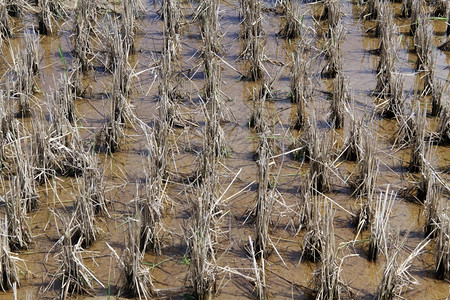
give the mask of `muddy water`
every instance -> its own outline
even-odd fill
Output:
[[[226,194],[228,213],[222,226],[223,232],[217,255],[219,269],[216,299],[253,298],[253,285],[238,273],[253,277],[252,263],[243,248],[253,234],[251,226],[243,225],[243,215],[253,207],[256,194],[256,165],[252,157],[257,144],[255,133],[248,129],[247,122],[252,109],[251,92],[257,85],[239,79],[246,71],[246,63],[237,60],[243,44],[238,40],[239,26],[238,3],[222,1],[220,5],[220,27],[223,34],[221,41],[224,50],[221,77],[226,106],[230,113],[229,121],[223,125],[231,155],[223,161],[220,180],[224,190],[238,171],[238,177]],[[183,3],[186,23],[181,29],[181,59],[174,68],[183,72],[179,87],[191,97],[179,104],[185,118],[200,125],[176,129],[172,138],[177,147],[169,167],[174,174],[169,185],[170,202],[164,221],[167,231],[161,256],[146,255],[145,262],[158,264],[152,271],[155,285],[163,295],[181,299],[190,291],[185,287],[188,265],[184,259],[186,248],[182,230],[189,225],[190,204],[185,192],[186,186],[178,179],[191,175],[197,158],[194,151],[202,148],[201,134],[203,123],[199,104],[203,79],[199,50],[202,45],[197,24],[190,22],[196,3]],[[111,218],[98,218],[98,225],[102,230],[98,239],[85,255],[87,264],[104,286],[96,285],[95,296],[100,299],[114,293],[119,273],[106,242],[119,253],[124,246],[125,222],[133,209],[130,203],[136,194],[136,184],[144,177],[142,167],[145,141],[141,132],[130,127],[127,131],[128,136],[120,151],[112,156],[99,155],[100,166],[106,173],[107,197],[111,202]],[[300,261],[301,243],[304,231],[298,232],[294,212],[300,183],[309,166],[296,162],[288,155],[277,158],[278,187],[282,197],[273,210],[271,238],[280,254],[271,254],[266,264],[266,282],[273,299],[304,299],[313,285],[314,271],[318,265]],[[27,296],[49,298],[58,296],[57,288],[45,290],[57,266],[56,255],[59,249],[53,246],[60,236],[52,210],[68,216],[73,209],[73,195],[76,191],[76,182],[71,178],[56,178],[52,186],[40,186],[40,210],[30,215],[29,221],[34,237],[34,246],[18,255],[26,264],[28,272],[23,272],[18,298],[23,299]],[[357,211],[355,199],[351,197],[346,181],[355,167],[355,163],[340,163],[334,183],[334,191],[327,195],[338,204],[334,221],[336,245],[340,249],[339,257],[343,259],[341,276],[357,298],[370,299],[375,295],[385,264],[383,256],[375,264],[366,261],[367,243],[347,245],[355,236],[349,212]],[[369,95],[376,85],[375,73],[378,57],[369,52],[379,47],[379,40],[365,33],[375,23],[360,21],[361,6],[346,0],[341,4],[346,35],[342,45],[343,65],[358,116],[371,115],[375,108],[374,98]],[[280,75],[274,86],[277,97],[266,105],[275,123],[274,132],[279,153],[286,152],[298,132],[291,130],[296,109],[288,100],[290,75],[289,67],[292,44],[277,37],[283,21],[281,17],[270,12],[263,12],[263,21],[266,41],[265,52],[268,59],[265,66],[271,76]],[[140,28],[136,40],[137,53],[129,60],[140,75],[134,83],[131,99],[136,115],[149,126],[157,116],[156,103],[158,81],[155,65],[162,47],[162,24],[156,12],[159,6],[145,2],[148,11],[139,24]],[[410,152],[392,150],[391,137],[396,129],[395,121],[374,117],[369,124],[377,140],[380,169],[377,185],[381,191],[389,184],[394,191],[410,185],[417,178],[405,172]],[[111,89],[112,77],[98,69],[84,75],[83,81],[89,92],[86,98],[77,100],[76,108],[84,129],[82,133],[86,145],[90,144],[109,111],[108,93]],[[50,37],[41,37],[43,72],[39,81],[41,92],[37,94],[35,117],[40,109],[46,114],[46,96],[54,87],[54,81],[64,70],[58,51],[60,45],[67,64],[72,60],[70,37],[72,27],[70,22],[61,25],[61,34]],[[434,279],[434,244],[430,243],[425,254],[415,261],[410,271],[419,283],[404,296],[408,299],[445,299],[449,294],[448,283]],[[414,248],[423,238],[424,215],[421,206],[397,198],[391,219],[392,228],[403,233],[408,232],[407,250]],[[396,23],[403,38],[398,54],[398,67],[404,75],[406,93],[410,98],[419,80],[414,68],[417,57],[411,51],[412,37],[408,36],[408,21],[396,18]],[[326,132],[329,107],[325,92],[331,91],[331,80],[321,80],[319,73],[325,62],[321,57],[313,61],[314,94],[307,106],[308,115],[315,110],[320,129]],[[326,32],[326,24],[314,21],[311,16],[318,5],[302,4],[305,24],[315,31],[310,36],[312,45],[320,49],[323,42],[322,32]],[[436,50],[436,77],[448,85],[450,54]],[[450,165],[450,148],[437,146],[435,167],[448,170]],[[445,22],[435,19],[433,43],[437,46],[445,40]],[[22,44],[22,28],[30,28],[35,21],[30,14],[23,23],[17,20],[17,37],[12,40],[13,45]],[[349,124],[347,118],[344,129],[334,134],[337,143],[341,145]],[[12,292],[0,294],[0,299],[13,299]],[[398,15],[401,7],[397,4],[390,4]],[[312,49],[309,57],[316,57],[319,51]],[[442,173],[442,177],[448,181],[450,175]],[[362,240],[369,235],[365,233],[358,239]],[[442,201],[448,201],[448,193]],[[428,118],[431,125],[436,121]]]

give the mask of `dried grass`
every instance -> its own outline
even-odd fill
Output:
[[[379,8],[379,12],[378,16],[376,20],[375,35],[377,37],[386,36],[386,34],[392,29],[388,28],[393,25],[394,25],[394,16],[391,7],[386,5],[381,5]],[[380,41],[381,44],[384,42],[382,38]],[[380,48],[380,49],[383,47],[382,44]]]
[[[436,80],[435,85],[432,89],[431,94],[431,111],[430,115],[435,117],[439,115],[440,114],[442,109],[445,104],[444,87],[444,83],[443,85],[442,81]]]
[[[418,18],[417,25],[414,36],[414,40],[415,50],[418,57],[416,65],[416,70],[420,70],[428,72],[434,71],[432,44],[433,30],[432,26],[428,17],[424,15]],[[430,69],[433,68],[433,70]]]
[[[96,31],[95,29],[97,16],[96,17],[97,12],[96,1],[84,0],[80,0],[77,4],[75,13],[76,15],[74,27],[74,32],[72,36],[72,41],[74,49],[75,57],[79,59],[81,66],[82,72],[85,72],[92,68],[92,60],[94,56],[92,37]]]
[[[251,81],[256,81],[262,79],[264,76],[264,69],[263,62],[265,54],[264,47],[263,31],[261,21],[261,2],[258,0],[240,0],[241,8],[241,15],[243,19],[243,29],[240,34],[240,37],[245,40],[245,47],[239,57],[249,60],[250,68],[246,76],[247,79]]]
[[[323,242],[321,256],[321,263],[314,273],[314,287],[315,299],[342,299],[344,291],[348,291],[346,284],[342,280],[340,274],[342,270],[341,265],[338,260],[338,252],[335,248],[335,238],[333,222],[334,216],[334,212],[333,205],[327,201],[325,204],[323,216],[323,223],[321,227],[323,231]]]
[[[8,2],[5,0],[1,0],[0,3],[0,40],[2,40],[9,39],[13,34],[13,30],[10,17],[8,13]],[[2,43],[0,43],[1,47]]]
[[[241,25],[242,29],[239,35],[240,38],[248,40],[255,36],[259,36],[263,34],[262,22],[261,11],[261,2],[258,0],[239,0],[240,8],[240,14],[242,21]]]
[[[216,54],[222,54],[222,49],[219,40],[220,33],[219,26],[219,1],[215,0],[202,0],[199,5],[196,12],[194,19],[199,19],[202,35],[207,47],[211,50],[210,51]]]
[[[3,291],[7,291],[13,288],[20,287],[19,274],[17,264],[19,258],[10,252],[8,237],[8,230],[7,219],[3,220],[0,220],[0,274],[2,274],[0,282],[0,289]]]
[[[18,181],[17,185],[19,188],[19,192],[22,203],[21,205],[25,208],[26,212],[30,212],[38,208],[38,201],[39,195],[37,191],[37,187],[34,178],[34,169],[31,163],[32,159],[29,154],[24,148],[22,144],[23,141],[20,139],[15,139],[12,144],[13,148],[13,155],[14,159],[13,161],[16,167],[15,174]],[[15,132],[18,132],[18,128],[15,128]]]
[[[442,107],[442,108],[439,115],[439,120],[436,131],[437,139],[438,143],[441,145],[449,145],[450,143],[450,110],[448,102]]]
[[[305,125],[301,133],[297,139],[296,139],[291,147],[293,149],[292,156],[293,160],[309,162],[313,143],[315,138],[316,137],[314,133],[318,130],[317,128],[317,124],[308,120]]]
[[[360,196],[364,196],[368,197],[374,194],[374,192],[378,175],[378,170],[379,164],[377,156],[377,148],[376,150],[377,139],[371,135],[366,134],[362,143],[363,151],[362,155],[358,163],[358,173],[354,178],[350,180],[353,188],[353,195]]]
[[[19,177],[9,178],[9,192],[7,195],[5,200],[6,204],[5,223],[7,224],[7,236],[9,248],[16,251],[17,250],[28,249],[32,241],[32,237],[30,228],[28,225],[28,220],[26,208],[23,204],[21,196]],[[2,186],[6,186],[5,185],[2,179]]]
[[[39,0],[38,3],[39,12],[38,15],[38,30],[40,34],[49,35],[56,33],[56,28],[58,24],[56,20],[66,18],[68,15],[64,8],[64,3],[60,0]]]
[[[336,28],[342,25],[340,24],[342,15],[340,6],[341,2],[337,0],[326,0],[325,3],[327,12],[329,31],[328,31],[331,37],[332,36],[332,32],[336,30]]]
[[[218,237],[212,236],[216,233],[215,226],[215,222],[213,218],[218,205],[213,188],[215,186],[216,174],[212,173],[212,177],[207,177],[202,180],[201,186],[198,187],[195,199],[191,200],[193,210],[191,218],[191,224],[185,232],[185,236],[188,247],[188,253],[190,260],[188,279],[191,284],[193,291],[193,296],[199,299],[210,299],[216,288],[216,280],[217,272],[214,245]]]
[[[441,195],[442,193],[440,184],[437,181],[437,174],[430,168],[432,167],[427,167],[426,170],[427,174],[425,174],[427,180],[426,185],[426,193],[424,203],[425,225],[424,227],[425,237],[436,237],[439,221],[439,217],[444,211],[442,206],[443,202],[441,199]]]
[[[61,250],[54,256],[58,262],[58,268],[55,272],[49,284],[46,289],[47,290],[54,285],[57,280],[61,282],[60,299],[66,299],[76,294],[86,295],[87,294],[93,296],[94,294],[94,281],[103,286],[101,283],[88,268],[84,264],[83,254],[87,252],[81,247],[82,240],[79,240],[76,244],[72,244],[71,238],[69,233],[66,233],[57,243],[55,246],[59,244],[61,245]]]
[[[378,98],[384,100],[378,106],[378,110],[380,114],[389,117],[393,117],[399,105],[402,105],[403,95],[403,77],[397,72],[396,68],[398,41],[396,38],[396,25],[388,23],[384,26],[383,26],[381,31],[380,54],[380,59],[377,70],[377,84],[374,93]]]
[[[371,224],[371,233],[369,242],[368,255],[368,261],[376,261],[380,252],[384,253],[387,257],[388,245],[389,223],[389,219],[396,196],[395,192],[388,193],[390,188],[388,185],[385,192],[380,194],[377,199],[376,204],[373,222]]]
[[[136,213],[140,231],[139,250],[143,252],[150,251],[160,254],[161,250],[162,236],[164,232],[164,225],[162,221],[164,210],[164,205],[168,198],[166,191],[165,175],[161,168],[163,167],[160,163],[161,157],[158,156],[158,149],[154,134],[148,132],[144,129],[147,145],[148,155],[144,170],[145,174],[145,183],[142,189],[141,196],[136,199]]]
[[[283,9],[285,12],[285,24],[283,28],[278,32],[278,35],[286,39],[294,39],[302,36],[303,26],[303,16],[301,15],[300,6],[298,2],[291,0],[283,1]]]
[[[324,53],[327,58],[327,63],[324,67],[321,72],[321,76],[324,78],[335,78],[338,73],[342,71],[342,63],[341,58],[340,45],[343,40],[344,36],[344,28],[341,24],[334,28],[330,28],[330,36],[326,41]]]
[[[36,84],[34,77],[39,73],[39,64],[41,57],[41,50],[39,47],[38,37],[31,33],[24,33],[25,47],[20,52],[19,48],[15,53],[10,47],[12,69],[11,67],[9,74],[11,77],[6,80],[11,80],[13,86],[11,88],[13,94],[13,98],[18,98],[18,117],[25,118],[31,116],[31,99],[33,96]]]
[[[302,218],[306,224],[306,232],[303,238],[303,247],[301,257],[305,257],[308,261],[316,262],[322,260],[323,249],[324,245],[324,230],[326,227],[329,220],[325,219],[321,211],[321,204],[323,201],[323,196],[317,194],[317,190],[315,186],[314,178],[308,178],[308,184],[304,184],[305,191],[301,191],[304,193],[303,199]]]
[[[310,176],[315,183],[315,188],[318,192],[323,193],[331,191],[332,185],[332,171],[333,167],[332,158],[332,143],[331,138],[328,134],[320,135],[319,132],[312,127],[312,136],[311,145],[307,146],[310,148],[310,165],[309,172]]]
[[[365,131],[363,127],[363,120],[358,118],[354,112],[348,111],[347,113],[350,120],[350,128],[348,134],[345,138],[342,154],[340,156],[344,159],[348,161],[360,161],[363,155],[363,147],[362,143]]]
[[[411,284],[417,285],[418,284],[417,280],[413,277],[409,271],[414,259],[421,254],[423,250],[428,244],[429,240],[426,240],[420,243],[410,254],[404,261],[400,262],[400,251],[405,242],[406,238],[401,241],[397,241],[394,245],[392,250],[387,253],[387,264],[384,270],[382,280],[377,290],[377,300],[387,300],[400,298],[405,289],[408,289]]]
[[[97,215],[109,216],[108,207],[107,209],[108,203],[105,194],[104,172],[100,170],[97,166],[97,158],[94,153],[91,153],[86,162],[88,162],[83,167],[83,176],[80,183],[80,190],[82,194],[87,200],[93,204],[94,213]]]
[[[271,215],[275,200],[276,200],[276,195],[275,184],[270,182],[270,167],[273,163],[270,158],[271,154],[270,146],[267,138],[273,134],[267,129],[259,135],[258,154],[257,167],[258,165],[258,190],[256,204],[253,215],[255,223],[255,237],[254,246],[257,257],[263,258],[267,258],[269,254],[269,246],[270,242],[269,229],[271,222]]]
[[[423,165],[424,156],[426,151],[425,133],[426,125],[426,110],[422,111],[419,104],[415,104],[414,114],[415,118],[412,124],[412,135],[410,141],[410,149],[411,149],[409,166],[408,168],[410,172],[417,172],[421,170]]]
[[[411,17],[412,9],[412,2],[415,0],[402,0],[402,16],[405,18],[409,18]]]
[[[128,97],[130,92],[130,88],[132,72],[128,63],[127,53],[124,49],[120,48],[121,53],[120,58],[116,57],[113,64],[114,68],[111,98],[111,116],[97,135],[95,148],[97,151],[114,153],[120,149],[120,144],[125,135],[124,128],[127,123],[132,124],[136,119],[131,105],[128,101]]]
[[[120,288],[119,294],[128,297],[137,297],[140,299],[150,299],[154,296],[157,296],[157,292],[153,284],[153,280],[149,269],[143,265],[142,260],[144,255],[139,249],[139,229],[135,220],[129,219],[128,222],[128,228],[127,233],[125,236],[125,243],[126,247],[119,258],[114,250],[113,251],[118,260],[118,265],[120,272],[119,284]]]
[[[68,229],[68,235],[74,245],[79,244],[84,248],[90,247],[97,238],[98,231],[95,216],[95,210],[94,203],[88,193],[90,191],[84,186],[86,182],[82,180],[79,180],[78,187],[78,192],[75,198],[75,209],[69,222]]]
[[[265,98],[260,98],[255,96],[256,93],[252,93],[254,98],[252,102],[252,111],[251,115],[249,119],[249,127],[254,129],[257,133],[261,132],[264,126],[265,114]]]
[[[291,101],[297,105],[296,116],[296,120],[293,128],[297,130],[301,129],[306,123],[305,107],[308,99],[312,93],[310,90],[311,88],[311,84],[309,76],[309,72],[310,64],[306,61],[304,57],[305,53],[304,39],[301,39],[292,55],[293,64],[291,72],[292,74],[290,86],[291,94]]]
[[[376,20],[378,17],[379,11],[381,6],[383,5],[380,0],[368,0],[363,10],[362,14],[362,18],[368,20]]]
[[[333,92],[330,109],[330,122],[336,130],[344,126],[344,116],[347,109],[347,105],[350,101],[350,97],[348,89],[348,81],[343,74],[341,70],[336,75],[336,76],[333,80]]]
[[[33,120],[32,139],[33,164],[35,168],[35,176],[38,181],[43,182],[56,174],[64,176],[73,176],[82,174],[86,165],[88,166],[89,154],[84,151],[82,141],[79,132],[78,127],[73,127],[66,116],[67,112],[67,106],[56,103],[54,98],[50,98],[50,126],[41,118]]]
[[[436,237],[435,260],[435,270],[438,278],[442,280],[446,280],[450,279],[450,219],[447,214],[441,213],[437,221],[438,225]]]
[[[170,55],[171,59],[176,58],[181,46],[179,42],[179,36],[180,24],[182,17],[182,12],[178,1],[170,0],[163,0],[161,6],[160,15],[163,20],[164,44],[163,55]]]
[[[126,51],[128,55],[135,54],[135,33],[136,29],[135,18],[135,13],[134,13],[137,9],[136,5],[139,0],[121,0],[122,11],[120,21],[120,27],[121,41],[123,45],[124,51]]]
[[[447,12],[450,11],[450,4],[448,1],[444,0],[435,0],[434,3],[434,8],[433,15],[436,17],[447,17]]]
[[[423,19],[425,16],[424,5],[424,1],[422,0],[411,0],[411,9],[410,16],[411,20],[410,29],[410,34],[414,36],[416,32],[416,30],[418,26],[419,19]]]
[[[252,259],[253,265],[253,269],[255,273],[255,279],[254,283],[255,285],[254,289],[256,290],[255,293],[256,299],[261,300],[269,299],[268,298],[268,291],[265,278],[265,269],[264,258],[261,259],[261,267],[258,266],[257,257],[261,255],[256,252],[253,246],[254,242],[252,240],[250,236],[249,237],[249,251]]]

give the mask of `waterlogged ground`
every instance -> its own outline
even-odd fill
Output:
[[[243,44],[238,38],[239,24],[238,1],[221,1],[219,19],[224,52],[221,66],[222,88],[226,107],[229,111],[229,122],[223,124],[230,155],[222,161],[220,180],[223,192],[237,175],[224,197],[227,213],[223,219],[221,241],[217,248],[217,293],[213,297],[222,299],[254,297],[253,285],[245,276],[254,277],[251,260],[244,249],[254,232],[251,225],[244,225],[244,214],[255,205],[257,169],[252,153],[257,147],[256,134],[246,126],[252,109],[251,92],[257,85],[240,79],[247,70],[245,62],[237,60]],[[191,175],[197,162],[197,154],[202,146],[203,117],[199,104],[204,82],[199,50],[202,46],[197,23],[191,19],[198,2],[182,2],[184,17],[180,36],[181,58],[173,68],[180,72],[180,88],[188,97],[179,103],[179,109],[189,126],[173,130],[173,159],[169,162],[172,173],[168,185],[169,201],[164,220],[166,232],[161,256],[146,254],[144,262],[150,267],[156,288],[161,289],[161,296],[181,299],[189,294],[186,278],[189,266],[183,229],[189,227],[190,204],[183,179]],[[351,95],[355,104],[355,114],[366,119],[375,136],[380,167],[377,186],[382,191],[389,185],[394,192],[411,185],[417,178],[405,171],[410,152],[392,148],[391,138],[397,128],[396,121],[370,117],[376,107],[371,93],[376,86],[375,71],[379,58],[369,52],[379,47],[379,40],[365,33],[376,23],[360,20],[361,8],[356,2],[342,1],[342,20],[346,34],[341,46],[344,74],[348,78]],[[124,246],[126,223],[134,208],[131,202],[136,195],[136,187],[144,177],[142,165],[146,155],[145,139],[139,127],[128,126],[126,140],[119,152],[109,155],[99,154],[100,168],[104,171],[111,218],[98,218],[98,225],[102,230],[93,246],[88,249],[85,262],[103,285],[96,284],[95,299],[104,299],[115,293],[118,276],[117,263],[106,243],[120,253]],[[302,175],[307,174],[308,164],[294,161],[289,155],[280,155],[273,170],[282,196],[275,206],[272,218],[271,238],[277,249],[265,263],[268,290],[272,299],[305,299],[313,284],[313,273],[319,264],[300,261],[303,231],[299,231],[295,212]],[[58,265],[55,255],[60,249],[53,246],[59,237],[53,210],[68,215],[74,210],[75,178],[57,178],[40,187],[40,209],[30,215],[29,222],[35,241],[29,250],[18,254],[27,266],[22,269],[21,286],[17,291],[18,299],[58,298],[58,285],[46,289]],[[347,183],[356,163],[337,162],[338,170],[333,179],[333,192],[327,195],[335,204],[335,239],[341,263],[341,277],[357,298],[370,299],[375,295],[386,261],[382,255],[376,263],[367,261],[368,231],[358,237],[359,243],[351,243],[355,238],[355,231],[351,224],[351,213],[356,213],[357,207]],[[274,86],[276,98],[266,104],[273,123],[278,155],[287,152],[298,132],[291,130],[296,110],[289,100],[290,66],[293,42],[281,39],[277,36],[284,19],[270,10],[263,10],[267,74],[271,76],[280,75]],[[129,59],[137,74],[130,99],[137,117],[152,127],[157,114],[158,72],[156,67],[162,48],[162,22],[158,17],[159,4],[144,2],[147,12],[140,21],[136,41],[137,52]],[[76,106],[85,146],[89,148],[110,110],[108,94],[111,90],[112,76],[100,67],[84,75],[83,81],[88,90],[86,98],[76,100]],[[59,47],[68,65],[72,59],[71,52],[72,16],[61,26],[59,35],[39,37],[43,53],[40,86],[34,106],[34,118],[42,111],[47,116],[46,95],[55,87],[55,81],[64,70]],[[330,80],[322,80],[319,74],[326,60],[319,55],[327,25],[311,18],[319,6],[315,4],[301,4],[305,25],[310,28],[310,39],[314,93],[308,103],[307,114],[315,110],[320,130],[329,132],[327,92],[332,90]],[[415,260],[410,272],[418,282],[403,296],[407,299],[447,299],[450,294],[449,283],[434,278],[434,243],[430,242],[422,256]],[[392,230],[408,235],[404,257],[423,240],[423,207],[400,198],[395,200],[390,222]],[[402,45],[398,51],[398,66],[405,79],[405,92],[410,101],[420,81],[414,69],[416,56],[412,51],[412,37],[408,35],[410,21],[395,17]],[[435,158],[432,162],[445,183],[449,181],[450,151],[449,147],[436,147]],[[436,60],[435,77],[448,85],[450,74],[450,55],[435,48]],[[23,31],[37,25],[34,16],[26,14],[23,20],[14,19],[16,36],[10,41],[13,48],[23,44]],[[433,20],[435,46],[445,42],[445,20]],[[349,123],[348,116],[344,128],[333,133],[337,144],[342,145]],[[0,299],[13,299],[13,293],[0,293]],[[400,15],[401,5],[387,4],[393,6],[395,15]],[[429,130],[434,128],[436,121],[428,116]],[[3,51],[8,60],[8,45],[3,45]],[[449,194],[444,194],[441,200],[448,204]],[[7,64],[1,63],[1,72],[5,72]],[[272,7],[273,3],[265,3],[264,7]],[[24,123],[30,125],[30,120],[25,118]]]

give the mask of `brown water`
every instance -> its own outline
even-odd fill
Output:
[[[257,145],[256,136],[246,125],[253,105],[249,99],[255,84],[240,80],[240,75],[246,72],[245,64],[237,60],[241,47],[238,37],[239,27],[238,2],[221,1],[220,6],[221,43],[225,51],[222,67],[222,90],[229,100],[225,102],[233,117],[224,126],[226,141],[231,150],[231,155],[223,161],[224,167],[221,182],[224,189],[239,170],[238,178],[226,194],[228,198],[256,180],[257,168],[251,156]],[[136,193],[136,184],[143,176],[142,164],[145,141],[141,132],[129,128],[127,138],[120,151],[112,156],[100,155],[101,167],[106,170],[107,198],[113,203],[110,207],[111,218],[97,219],[103,231],[86,256],[88,266],[106,288],[97,285],[95,292],[99,299],[106,299],[109,284],[113,292],[119,272],[106,242],[119,252],[124,246],[125,220],[133,208],[130,204]],[[70,178],[59,178],[54,181],[56,189],[40,186],[40,209],[30,215],[29,221],[34,237],[34,245],[27,251],[18,254],[25,261],[29,272],[22,275],[18,298],[53,298],[60,294],[53,289],[43,293],[58,265],[54,257],[59,248],[51,248],[59,237],[51,209],[69,215],[73,206],[74,180]],[[221,268],[230,268],[233,272],[219,271],[216,299],[252,298],[252,284],[237,273],[253,276],[252,263],[243,247],[253,233],[252,227],[243,223],[243,214],[254,205],[257,185],[253,185],[226,201],[228,212],[223,224],[223,239],[218,247],[217,262]],[[271,255],[266,263],[266,283],[273,299],[305,299],[308,288],[312,288],[313,272],[319,264],[300,262],[301,243],[304,232],[297,234],[292,221],[294,214],[278,203],[274,208],[272,238],[283,260],[275,254]],[[375,73],[378,57],[368,51],[378,48],[379,40],[363,33],[375,23],[359,20],[361,9],[355,2],[343,1],[342,10],[346,35],[342,47],[344,73],[347,77],[358,115],[371,114],[375,108],[374,99],[370,95],[376,84]],[[186,187],[174,179],[168,186],[172,205],[167,211],[164,221],[168,231],[161,256],[146,255],[145,262],[161,263],[151,271],[156,287],[163,290],[162,295],[181,299],[189,290],[185,288],[188,266],[182,263],[186,250],[182,227],[187,226],[190,206],[184,191]],[[157,117],[156,100],[158,81],[152,85],[156,73],[152,72],[162,45],[162,24],[156,12],[160,5],[146,4],[148,11],[139,24],[140,30],[136,40],[137,53],[130,59],[140,76],[134,85],[131,99],[136,115],[149,125]],[[263,23],[266,34],[266,56],[275,63],[265,63],[269,74],[282,73],[274,88],[282,96],[279,100],[267,103],[267,107],[277,122],[274,134],[286,138],[277,140],[280,154],[287,151],[296,133],[290,130],[296,109],[288,99],[290,74],[289,66],[283,68],[279,65],[289,65],[292,45],[276,36],[283,21],[281,17],[272,13],[263,13]],[[342,246],[339,257],[344,257],[341,276],[358,298],[370,299],[375,295],[386,261],[382,256],[376,263],[368,262],[366,256],[368,243],[351,246]],[[395,190],[411,185],[412,176],[405,171],[409,157],[408,150],[394,151],[389,141],[396,128],[396,122],[375,117],[371,125],[378,138],[378,153],[381,163],[377,186],[383,191],[389,183]],[[182,89],[192,96],[193,102],[185,101],[180,104],[186,118],[195,121],[202,121],[201,112],[197,104],[203,81],[202,74],[189,78],[187,70],[201,68],[198,52],[202,45],[197,24],[188,22],[182,27],[181,42],[181,59],[176,69],[183,71]],[[84,84],[90,85],[91,95],[76,102],[76,108],[84,126],[83,137],[88,145],[109,113],[109,99],[102,96],[111,90],[112,77],[97,70],[84,75]],[[54,86],[54,81],[64,69],[57,50],[60,44],[67,63],[71,60],[71,23],[62,24],[60,35],[41,37],[43,75],[40,79],[41,93],[37,94],[35,116],[39,107],[45,112],[45,96]],[[430,242],[425,253],[415,260],[410,272],[420,283],[405,294],[405,299],[444,299],[449,296],[449,283],[434,279],[434,244]],[[188,176],[194,170],[196,155],[190,149],[199,149],[202,144],[200,133],[204,122],[200,122],[200,127],[193,126],[175,130],[173,138],[178,147],[170,168],[178,176]],[[424,211],[420,206],[397,198],[390,221],[393,229],[403,232],[410,230],[407,247],[412,250],[423,238]],[[286,205],[293,208],[297,200],[301,178],[308,166],[294,161],[287,155],[277,159],[280,174],[278,188]],[[405,90],[410,97],[418,79],[414,69],[416,55],[409,52],[412,38],[407,35],[409,21],[396,18],[402,37],[398,66],[405,77]],[[321,128],[325,127],[330,105],[323,91],[330,91],[331,80],[322,80],[318,75],[325,61],[321,59],[314,62],[314,95],[306,108],[309,114],[314,107]],[[356,211],[355,201],[344,181],[355,167],[355,163],[343,163],[338,166],[340,178],[334,178],[334,192],[327,195],[346,210]],[[350,216],[344,209],[337,207],[334,223],[337,246],[355,239],[354,229],[350,225]],[[450,54],[436,50],[436,77],[448,85],[450,77]],[[314,23],[311,14],[318,5],[302,4],[306,25],[315,29],[318,33],[326,31],[326,23]],[[437,146],[435,167],[448,169],[450,165],[450,148]],[[35,20],[28,15],[23,23],[15,19],[17,36],[11,41],[14,46],[22,43],[21,28],[30,27]],[[433,39],[435,46],[445,41],[445,21],[435,19],[433,23],[436,35]],[[185,16],[187,21],[198,3],[183,3]],[[322,37],[312,33],[313,44],[320,48]],[[345,128],[335,135],[340,145],[346,132]],[[13,293],[0,293],[0,299],[13,299]],[[396,13],[400,11],[399,4],[392,4]],[[448,182],[449,174],[440,174]],[[432,118],[427,118],[431,125],[436,122]],[[448,202],[449,197],[447,193],[442,201]],[[3,52],[8,52],[4,45]]]

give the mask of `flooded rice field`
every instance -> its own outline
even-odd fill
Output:
[[[449,85],[450,75],[450,5],[447,0],[284,1],[274,2],[256,0],[218,1],[79,0],[66,2],[59,0],[0,0],[0,89],[0,162],[1,172],[0,299],[111,299],[122,298],[235,299],[448,299],[450,272],[449,237],[450,119]]]

